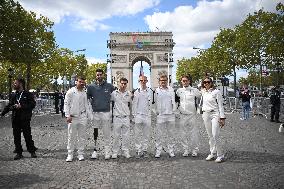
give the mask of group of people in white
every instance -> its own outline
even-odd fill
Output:
[[[91,157],[94,159],[98,158],[97,146],[98,129],[102,129],[103,137],[104,155],[104,159],[117,158],[121,147],[123,157],[130,158],[130,129],[131,121],[135,122],[134,127],[134,141],[136,152],[136,158],[147,157],[148,155],[151,126],[152,120],[151,116],[156,115],[155,148],[156,146],[155,158],[159,158],[164,149],[171,157],[175,157],[175,134],[178,130],[178,134],[183,150],[183,156],[186,157],[190,155],[194,157],[198,156],[199,128],[197,122],[197,101],[199,104],[200,110],[209,139],[210,152],[206,159],[207,161],[214,160],[219,163],[224,161],[224,155],[222,151],[219,139],[219,134],[220,130],[225,124],[225,119],[222,96],[219,90],[215,89],[211,78],[207,77],[202,81],[202,89],[200,90],[191,86],[192,80],[190,76],[182,76],[181,81],[182,87],[175,92],[173,88],[168,85],[168,79],[167,75],[160,75],[159,80],[159,87],[154,91],[147,86],[147,77],[142,75],[139,78],[140,87],[133,92],[127,91],[128,80],[125,77],[120,79],[118,88],[116,89],[104,80],[104,71],[101,69],[96,69],[96,82],[86,87],[85,78],[81,77],[77,77],[76,86],[70,89],[66,94],[64,105],[64,110],[68,125],[68,138],[67,147],[68,153],[66,161],[69,162],[73,160],[74,149],[76,145],[78,152],[78,161],[84,160],[84,150],[85,144],[87,123],[88,119],[93,120],[95,147]]]

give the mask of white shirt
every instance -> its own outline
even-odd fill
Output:
[[[73,87],[67,91],[64,102],[64,108],[65,116],[67,117],[72,116],[77,117],[82,116],[86,116],[86,114],[89,118],[91,115],[91,111],[90,113],[88,102],[86,93],[84,90],[80,91],[75,87]]]
[[[204,89],[200,92],[202,92],[202,102],[203,100],[202,106],[202,110],[206,112],[206,111],[210,112],[211,111],[218,111],[220,115],[220,118],[225,118],[223,103],[223,99],[220,90],[216,89],[209,89],[208,91]]]
[[[133,104],[132,109],[132,113],[135,117],[136,114],[147,115],[151,115],[151,111],[153,91],[149,88],[147,86],[147,88],[143,90],[142,88],[138,88],[134,93]]]
[[[172,89],[169,85],[166,89],[161,87],[157,88],[155,92],[156,100],[156,110],[158,115],[167,115],[174,114],[175,109],[176,111],[175,98],[175,94],[173,88]]]
[[[180,88],[176,91],[177,96],[180,97],[180,104],[179,109],[182,114],[196,114],[196,98],[200,98],[201,96],[201,94],[199,90],[190,86],[186,87]]]
[[[113,114],[115,116],[129,116],[130,114],[130,107],[128,105],[131,101],[131,96],[132,96],[130,91],[121,92],[118,90],[116,90],[111,93],[111,101],[114,101],[114,105]]]

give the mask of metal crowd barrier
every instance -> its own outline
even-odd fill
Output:
[[[251,100],[251,111],[253,115],[260,115],[266,118],[270,118],[271,108],[270,98],[262,97],[252,97]],[[242,112],[242,104],[241,99],[233,97],[227,97],[225,106],[224,107],[226,112],[234,113],[235,112]],[[284,114],[284,98],[281,98],[280,116]]]
[[[54,99],[47,99],[37,98],[36,101],[36,107],[34,109],[34,113],[37,114],[47,114],[52,112],[55,111]]]
[[[1,113],[4,109],[7,104],[8,106],[9,100],[0,100],[0,111]]]

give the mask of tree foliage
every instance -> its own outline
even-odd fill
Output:
[[[30,79],[33,78],[32,71],[32,67],[33,67],[49,58],[55,47],[55,40],[53,31],[51,30],[53,23],[47,18],[40,15],[38,18],[35,13],[26,11],[19,3],[12,0],[1,0],[0,3],[0,45],[0,61],[3,62],[8,61],[12,63],[14,68],[17,69],[24,66],[22,64],[26,65],[27,88],[29,88],[30,84]]]
[[[178,61],[177,74],[177,78],[179,78],[185,74],[191,74],[195,80],[199,79],[206,73],[215,78],[225,75],[233,75],[236,69],[247,69],[250,77],[247,79],[242,78],[243,83],[244,82],[250,83],[256,86],[261,83],[264,86],[275,84],[284,84],[283,75],[284,63],[284,6],[280,2],[276,7],[277,13],[266,12],[262,9],[252,14],[248,15],[246,19],[240,24],[230,29],[221,29],[214,39],[210,48],[203,50],[199,50],[199,54],[196,57],[188,59],[183,58],[181,61]],[[263,80],[262,74],[263,70],[268,70],[270,74]]]

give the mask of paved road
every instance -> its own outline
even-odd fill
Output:
[[[252,118],[248,121],[241,121],[239,113],[227,114],[226,127],[221,131],[221,136],[227,158],[226,162],[220,164],[205,161],[209,147],[206,134],[204,128],[200,121],[201,135],[200,154],[197,158],[190,157],[184,158],[179,146],[177,156],[173,158],[169,158],[165,152],[160,159],[154,159],[154,145],[152,141],[151,146],[151,152],[150,157],[142,159],[126,159],[122,157],[116,160],[104,160],[103,155],[103,149],[101,149],[101,157],[97,160],[91,160],[90,156],[93,146],[91,128],[88,129],[89,137],[87,144],[87,157],[85,161],[80,162],[76,160],[70,163],[65,162],[67,133],[65,121],[60,116],[55,114],[34,117],[32,121],[32,131],[36,146],[39,148],[38,153],[38,158],[32,159],[27,151],[23,153],[25,158],[17,161],[13,161],[13,139],[10,118],[6,117],[0,121],[0,188],[124,188],[211,188],[284,188],[284,133],[278,133],[279,124],[270,122],[261,117]],[[133,147],[130,154],[134,155]]]

